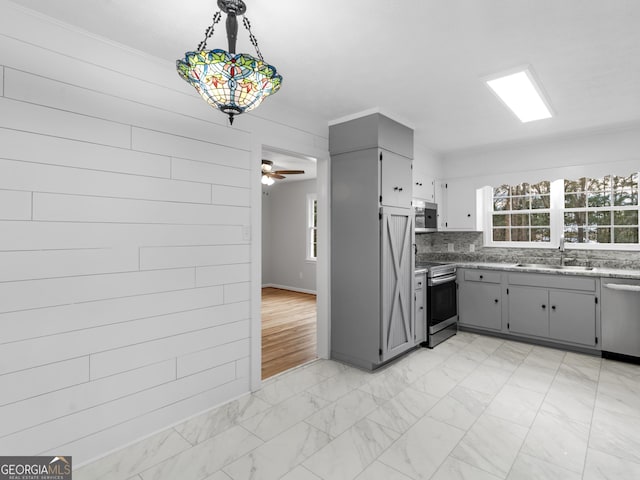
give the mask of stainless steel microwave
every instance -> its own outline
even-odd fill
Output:
[[[415,233],[436,232],[437,230],[437,204],[414,199],[413,202],[414,218]]]

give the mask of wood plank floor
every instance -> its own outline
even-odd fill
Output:
[[[317,358],[316,345],[316,295],[309,294],[268,287],[262,289],[262,378],[265,379],[311,360]]]

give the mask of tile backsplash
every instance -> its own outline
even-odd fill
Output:
[[[533,263],[555,265],[560,265],[563,260],[565,265],[585,265],[604,268],[640,269],[640,251],[602,250],[574,250],[569,247],[563,254],[556,248],[517,248],[483,247],[483,232],[436,232],[432,233],[416,234],[416,242],[418,250],[417,262],[434,261],[509,263]]]

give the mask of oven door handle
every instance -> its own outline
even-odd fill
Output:
[[[454,274],[443,276],[442,277],[430,278],[428,280],[428,286],[435,286],[440,285],[446,283],[452,282],[456,280],[456,275],[454,272]]]

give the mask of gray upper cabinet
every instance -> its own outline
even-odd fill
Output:
[[[381,182],[380,193],[381,191],[381,205],[388,206],[403,208],[411,208],[412,192],[411,160],[407,158],[389,151],[380,151],[381,174],[380,178]]]
[[[379,114],[375,114],[330,126],[331,175],[331,357],[368,369],[372,369],[415,346],[415,324],[413,302],[414,260],[413,245],[413,216],[410,208],[411,196],[411,160],[413,149],[413,131]]]

